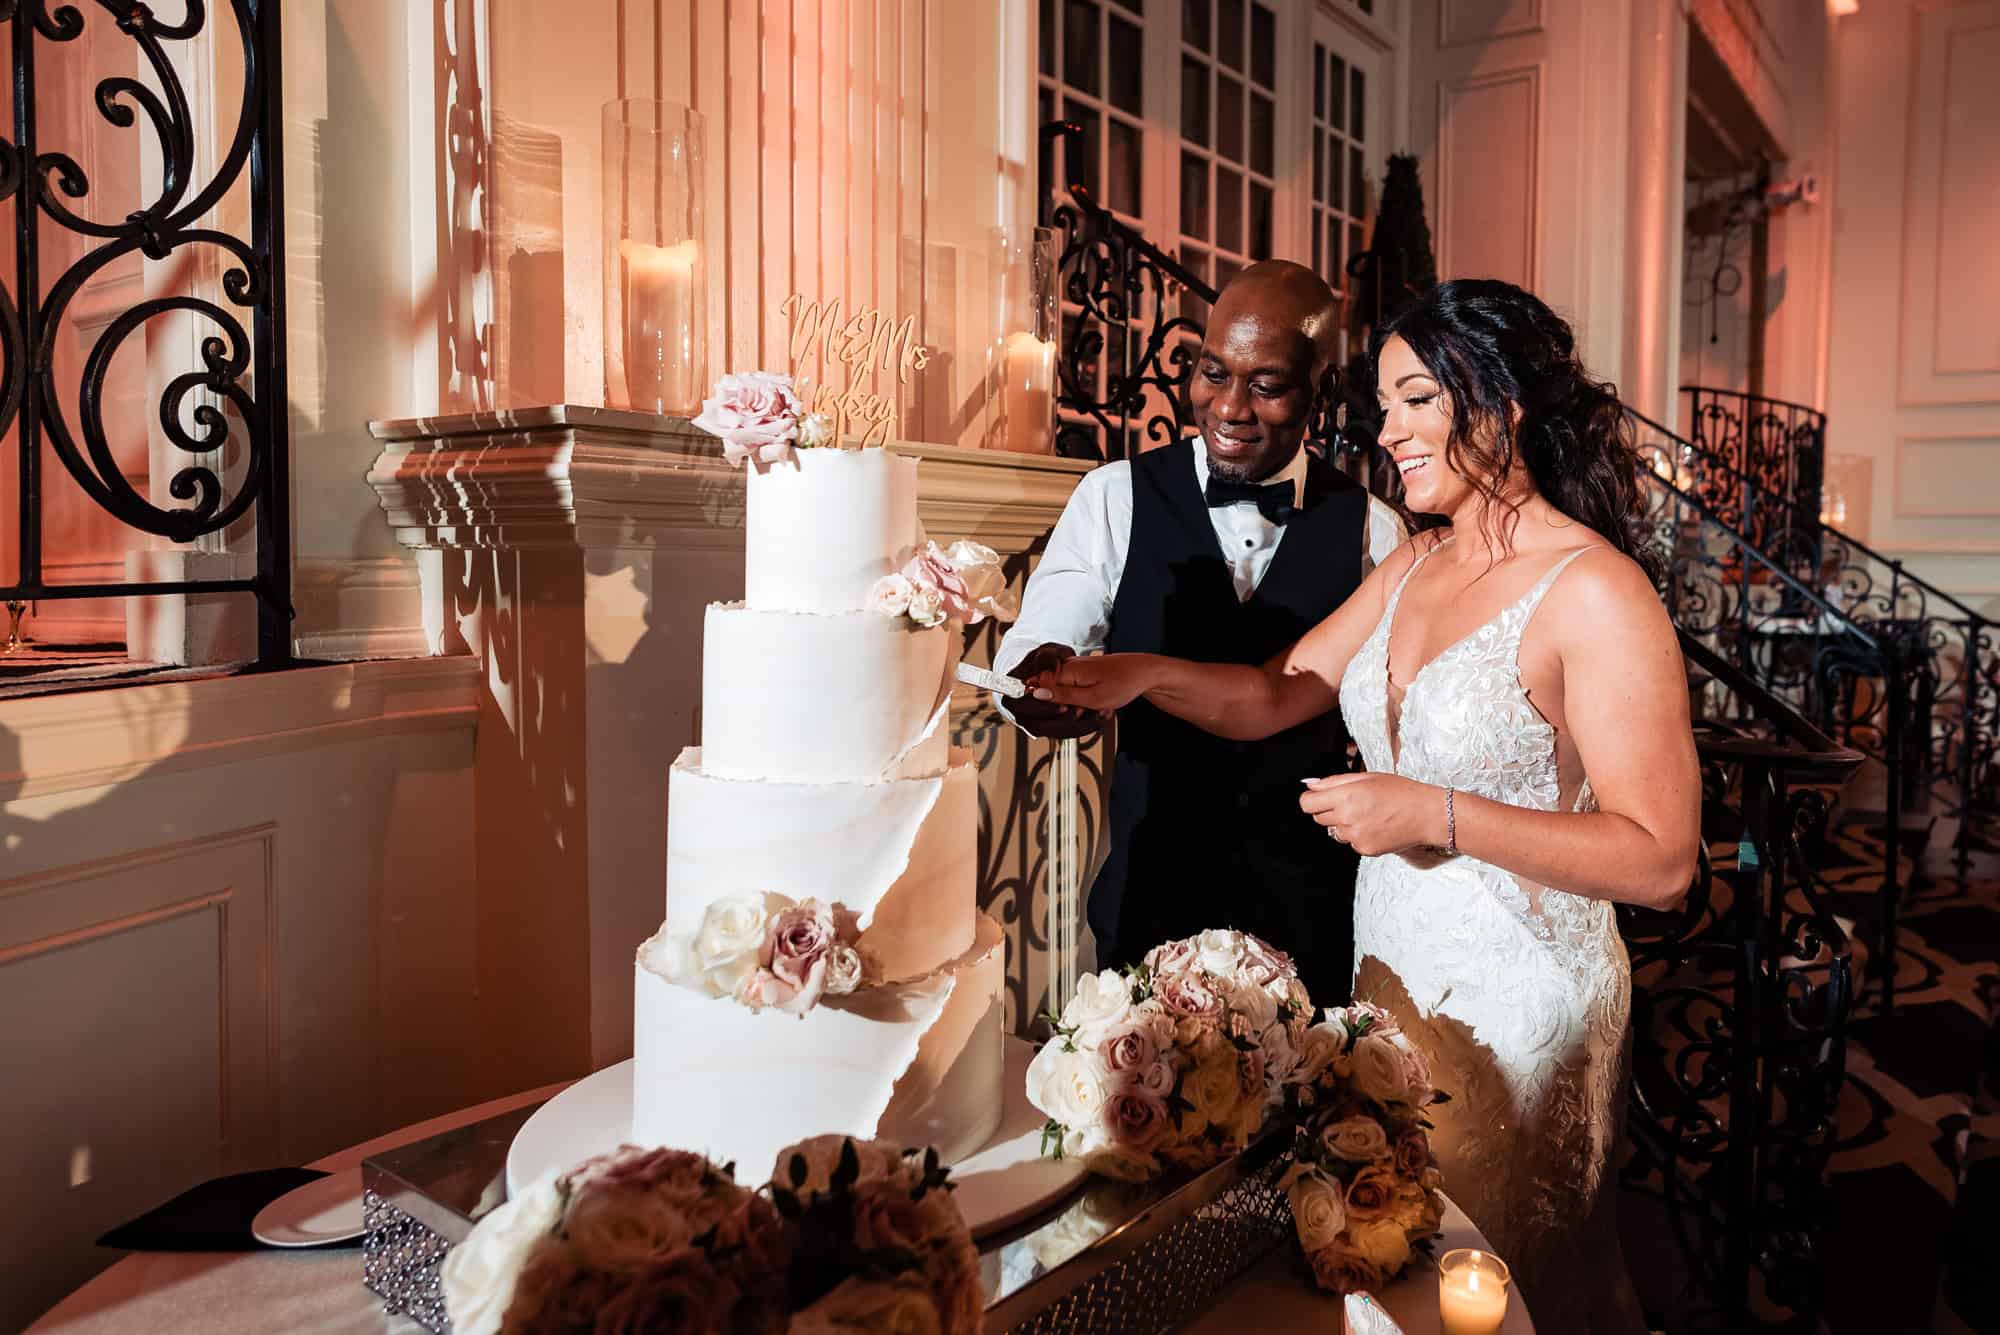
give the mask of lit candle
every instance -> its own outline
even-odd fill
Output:
[[[1439,1262],[1439,1297],[1442,1335],[1495,1335],[1500,1331],[1508,1306],[1509,1273],[1504,1263],[1485,1251],[1461,1249],[1447,1253]]]
[[[1006,335],[1002,357],[1003,391],[1002,410],[1007,424],[1002,444],[1010,451],[1045,454],[1052,453],[1052,424],[1056,368],[1054,344],[1023,330]]]
[[[629,407],[635,410],[690,415],[698,410],[700,391],[693,378],[693,340],[701,335],[694,327],[694,271],[698,255],[698,244],[691,239],[665,248],[625,238],[619,244],[623,272],[625,372]]]

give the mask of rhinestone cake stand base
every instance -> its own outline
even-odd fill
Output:
[[[1285,1163],[1281,1136],[1269,1136],[1243,1155],[1206,1172],[1139,1185],[1093,1179],[1080,1191],[1028,1223],[980,1240],[982,1271],[988,1290],[987,1331],[1043,1335],[1165,1329],[1203,1311],[1230,1281],[1292,1235],[1289,1207],[1278,1181]],[[470,1232],[474,1220],[503,1201],[507,1150],[535,1109],[531,1106],[392,1151],[364,1162],[364,1284],[383,1299],[385,1312],[404,1315],[437,1335],[449,1335],[438,1271],[446,1252]]]

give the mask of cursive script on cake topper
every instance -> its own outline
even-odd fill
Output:
[[[851,424],[859,434],[861,447],[886,444],[899,417],[895,393],[876,393],[870,387],[877,372],[895,372],[895,385],[907,384],[913,372],[925,370],[931,354],[917,336],[913,316],[899,321],[876,306],[863,306],[846,316],[842,300],[808,300],[796,292],[781,302],[780,311],[789,321],[788,353],[796,376],[815,360],[823,371],[830,364],[847,368],[845,388],[814,380],[807,396],[806,411],[829,417],[833,443],[843,442]]]

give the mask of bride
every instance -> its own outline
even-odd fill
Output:
[[[1363,856],[1355,898],[1356,996],[1387,1007],[1424,1051],[1453,1101],[1433,1111],[1447,1189],[1511,1266],[1541,1329],[1601,1332],[1644,1331],[1619,1252],[1610,1168],[1624,1097],[1630,974],[1611,905],[1669,906],[1688,888],[1698,850],[1698,776],[1676,635],[1644,570],[1636,464],[1615,392],[1585,374],[1569,327],[1535,296],[1502,281],[1449,281],[1377,334],[1377,377],[1385,418],[1379,441],[1394,455],[1411,509],[1449,518],[1449,528],[1420,534],[1378,568],[1334,614],[1260,669],[1130,654],[1071,659],[1033,682],[1038,698],[1109,712],[1139,697],[1227,738],[1263,738],[1340,704],[1368,771],[1307,780],[1302,811]]]

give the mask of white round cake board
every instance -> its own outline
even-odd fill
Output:
[[[1086,1174],[1080,1161],[1056,1161],[1041,1156],[1041,1133],[1045,1118],[1026,1098],[1026,1070],[1035,1050],[1030,1043],[1010,1035],[1005,1041],[1004,1109],[1000,1127],[983,1148],[952,1166],[953,1196],[976,1238],[1004,1229],[1035,1215],[1070,1192]],[[510,1198],[548,1171],[560,1171],[630,1140],[632,1063],[629,1059],[579,1080],[536,1111],[522,1127],[510,1147],[505,1169]]]

